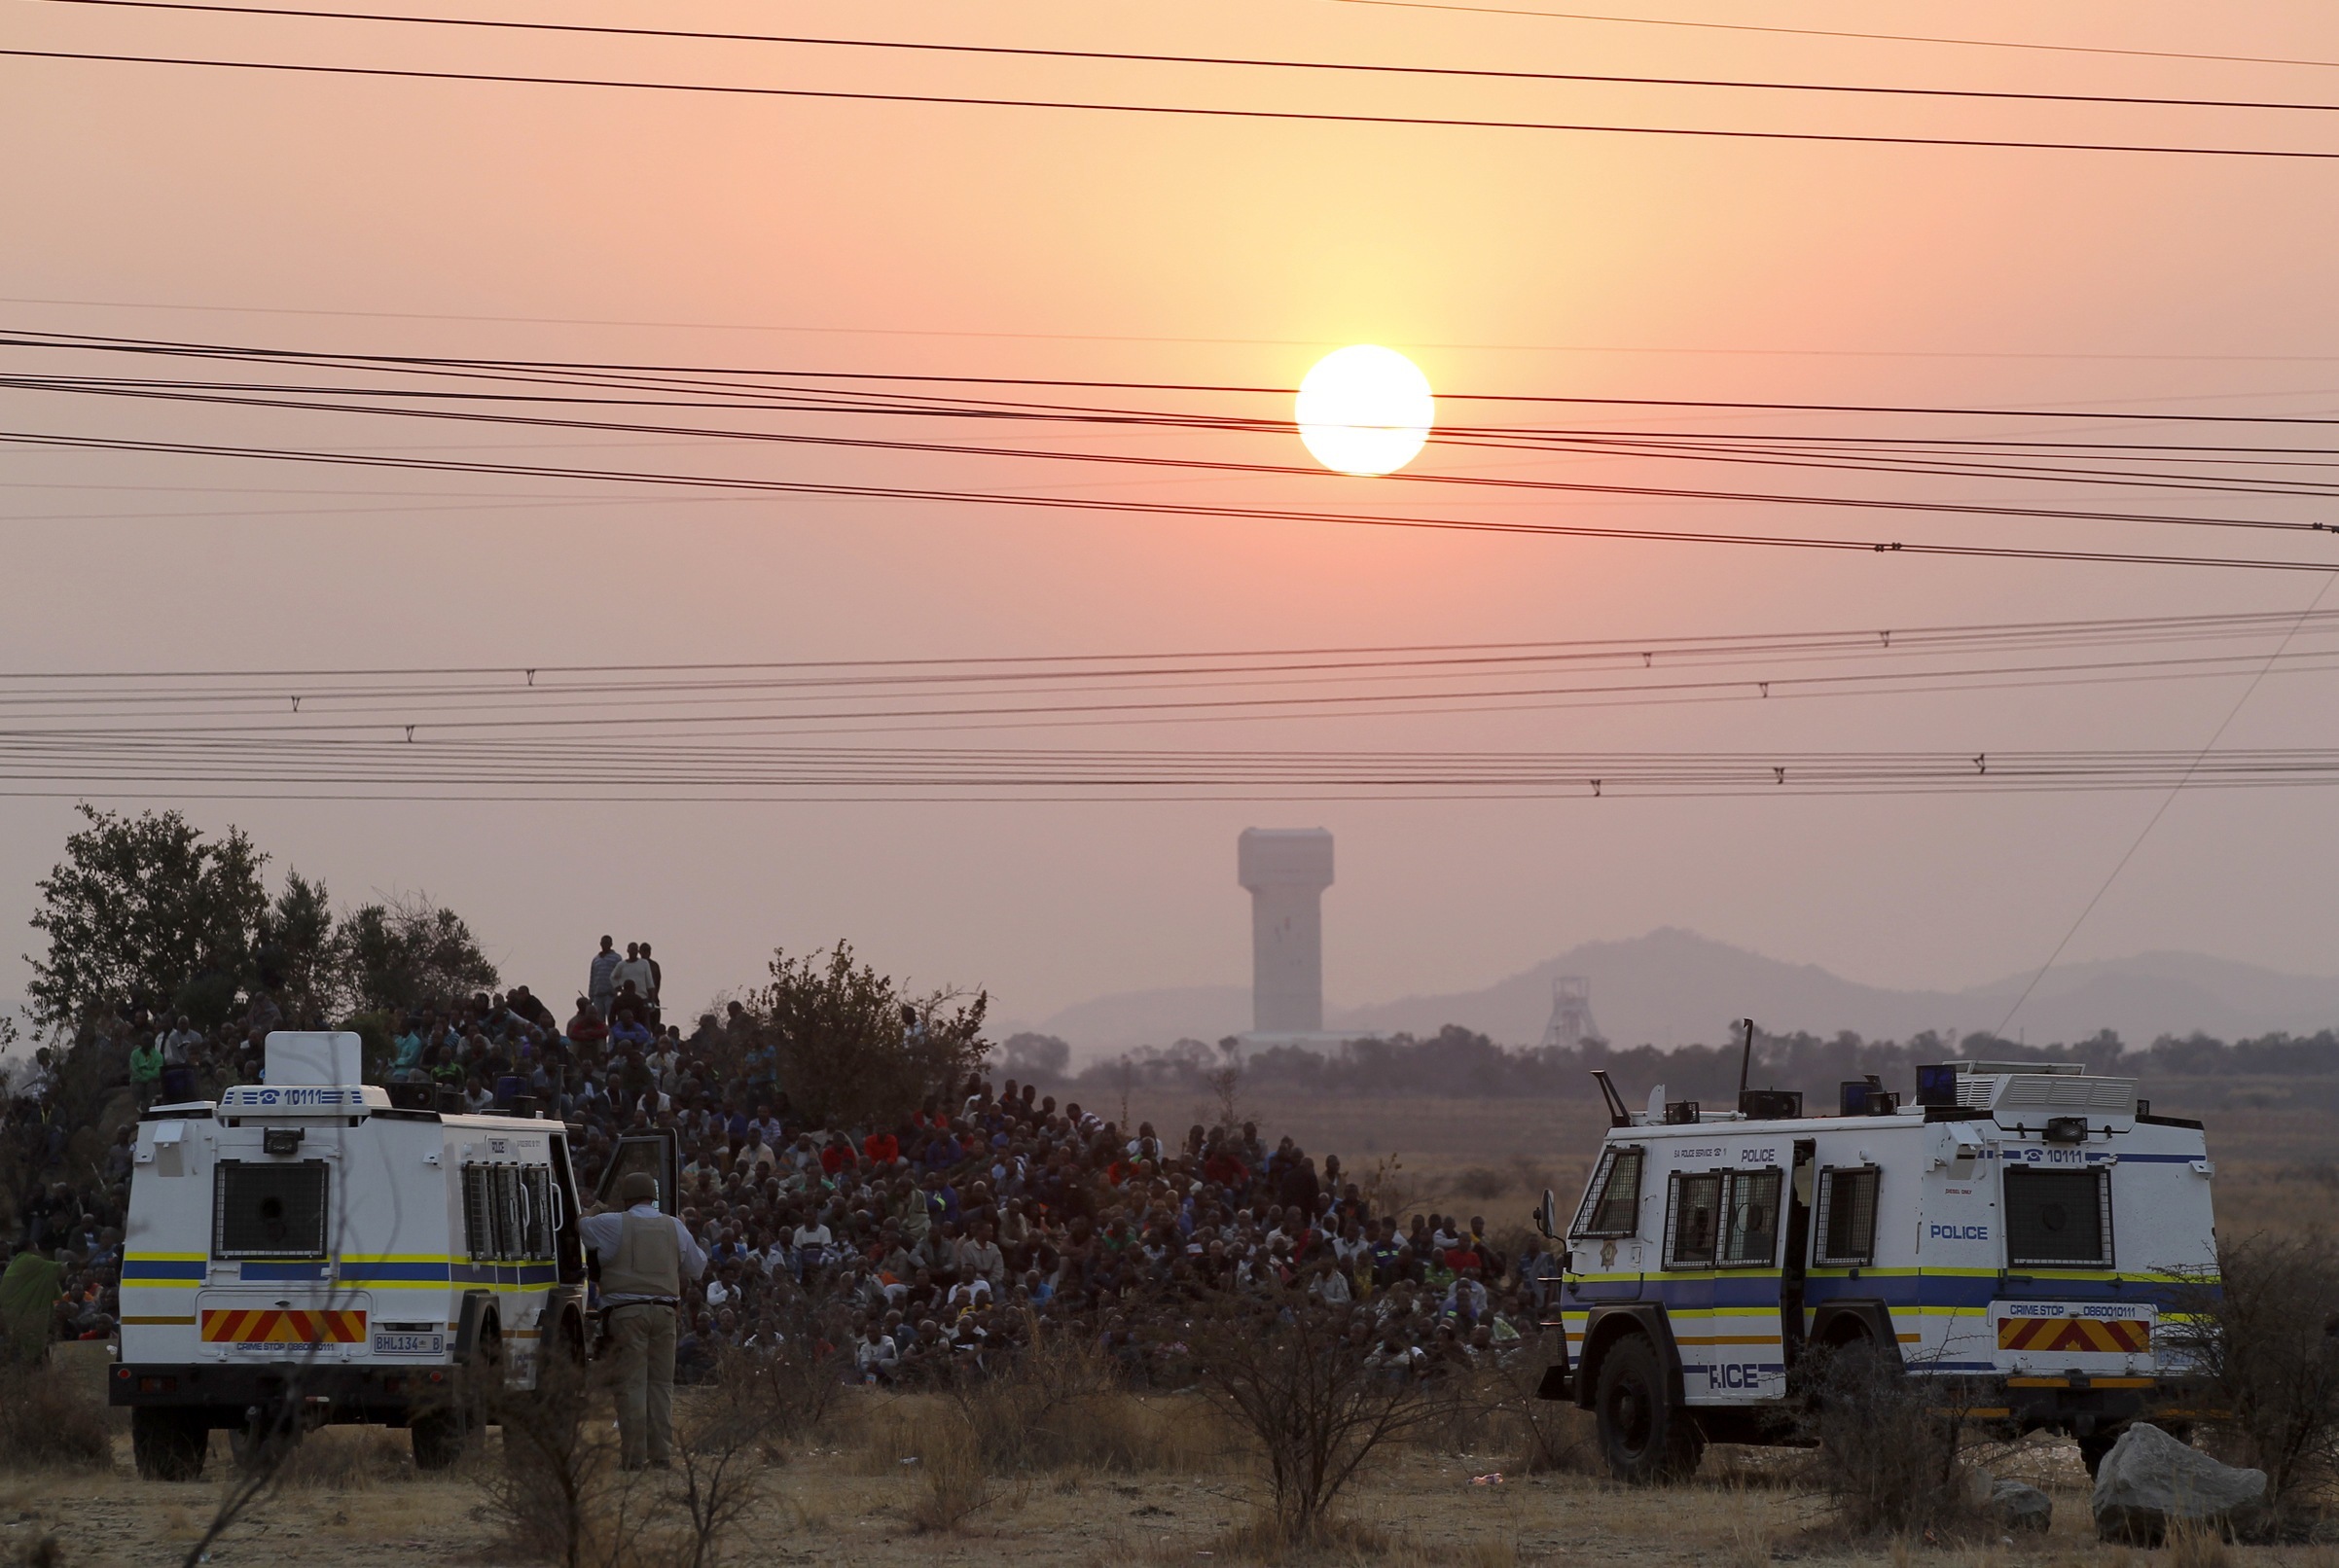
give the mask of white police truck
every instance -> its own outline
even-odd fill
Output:
[[[218,1101],[155,1106],[139,1122],[121,1280],[121,1352],[109,1377],[110,1403],[130,1408],[136,1466],[148,1479],[184,1479],[199,1475],[212,1429],[267,1443],[327,1421],[369,1421],[411,1427],[417,1465],[444,1467],[501,1399],[538,1389],[549,1357],[586,1354],[588,1268],[568,1129],[521,1097],[496,1114],[463,1114],[460,1099],[427,1085],[365,1086],[357,1034],[276,1032],[266,1039],[264,1084],[227,1088]],[[672,1194],[670,1154],[665,1162],[663,1194]]]
[[[2125,1425],[2143,1416],[2181,1426],[2191,1411],[2183,1354],[2161,1318],[2215,1283],[2210,1164],[2200,1123],[2152,1114],[2131,1079],[2090,1075],[2076,1064],[1962,1061],[1919,1068],[1914,1105],[1870,1080],[1843,1085],[1837,1116],[1805,1118],[1800,1093],[1742,1089],[1737,1111],[1714,1112],[1654,1092],[1636,1113],[1600,1073],[1612,1123],[1584,1195],[1565,1229],[1548,1192],[1537,1224],[1566,1249],[1556,1296],[1543,1315],[1559,1349],[1539,1391],[1594,1410],[1604,1461],[1620,1479],[1650,1482],[1694,1472],[1706,1443],[1800,1443],[1809,1384],[1795,1373],[1826,1355],[1876,1355],[1912,1377],[1941,1378],[1944,1407],[2009,1432],[2055,1429],[2075,1437],[2091,1469]]]

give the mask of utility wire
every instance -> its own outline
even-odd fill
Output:
[[[1262,122],[1650,136],[1758,142],[2136,154],[2218,158],[2321,160],[2339,160],[2339,150],[2268,147],[2224,147],[2171,143],[1908,135],[1350,113],[1071,99],[871,91],[472,71],[456,71],[82,51],[0,49],[0,57],[93,63],[160,65],[218,70],[393,80],[585,88],[822,101],[1020,109]]]
[[[352,452],[132,440],[28,431],[0,431],[0,443],[72,449],[138,452],[470,475],[496,475],[794,495],[1241,521],[1320,522],[1352,527],[1705,544],[1973,558],[2214,568],[2250,571],[2330,571],[2329,562],[2258,557],[2212,556],[1876,539],[1405,516],[1111,499],[1066,495],[848,484],[547,465],[503,464]]]
[[[2234,54],[1926,35],[1913,35],[1602,14],[1587,14],[1460,3],[1457,0],[1335,0],[1339,3],[1398,9],[1850,40],[1908,43],[1972,48],[2142,58],[2311,67],[2339,67],[2339,60]]]
[[[1255,395],[1290,399],[1296,387],[1269,384],[984,375],[901,372],[838,371],[800,367],[716,367],[646,363],[365,354],[21,329],[0,329],[0,347],[74,350],[351,368],[368,367],[434,370],[455,374],[501,371],[526,374],[704,378],[746,383],[758,378],[913,383],[937,385]],[[1808,412],[2019,419],[2339,426],[2339,415],[2198,413],[2085,408],[1826,403],[1670,398],[1616,398],[1574,394],[1439,391],[1437,401],[1740,411]]]
[[[546,34],[766,45],[1072,61],[1153,64],[1534,84],[1612,85],[2065,104],[2288,111],[2339,113],[2339,102],[2248,99],[1906,87],[1902,86],[1565,72],[1090,50],[741,32],[284,7],[213,4],[195,0],[38,0],[46,4],[252,18],[348,21]]]
[[[2137,853],[2182,790],[2188,786],[2277,660],[2283,657],[2298,628],[2317,613],[2332,583],[2327,576],[2293,626],[2242,692],[2184,772],[2178,777],[2039,968],[2014,1001],[1994,1033],[2000,1037],[2018,1013]]]
[[[1336,483],[1338,478],[1317,467],[1170,456],[998,446],[558,417],[442,408],[414,409],[176,390],[153,385],[72,385],[54,379],[0,375],[0,387],[228,406],[499,425],[589,433],[682,436],[729,442],[1062,462],[1207,473],[1283,476]],[[1399,482],[1555,493],[1591,494],[1970,516],[2320,533],[2339,529],[2319,521],[2274,519],[1799,493],[1725,490],[1429,472],[1402,472],[1382,477]],[[2074,471],[2059,476],[2063,481],[2295,498],[2339,495],[2339,488],[2294,481],[2272,483],[2180,476],[2093,475]],[[2036,468],[2000,471],[1765,457],[1761,455],[1635,451],[1633,455],[1944,477],[2035,478]]]

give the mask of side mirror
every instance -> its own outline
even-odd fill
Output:
[[[1558,1239],[1556,1200],[1553,1191],[1547,1188],[1535,1212],[1534,1219],[1537,1229],[1546,1239]]]

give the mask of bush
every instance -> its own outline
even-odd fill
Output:
[[[24,1366],[8,1362],[0,1349],[0,1470],[57,1469],[103,1470],[112,1467],[112,1444],[105,1407],[65,1368]]]
[[[1977,1476],[1963,1459],[1966,1432],[1955,1405],[1959,1389],[1952,1378],[1908,1375],[1893,1356],[1864,1342],[1815,1350],[1796,1372],[1807,1403],[1807,1433],[1818,1444],[1809,1472],[1844,1528],[1857,1535],[1929,1533],[1941,1538],[1978,1533],[1987,1522],[1976,1499]]]
[[[2303,1498],[2339,1473],[2339,1243],[2322,1236],[2292,1239],[2259,1234],[2219,1243],[2218,1280],[2187,1279],[2180,1284],[2175,1309],[2161,1319],[2161,1331],[2177,1353],[2213,1385],[2223,1417],[2212,1425],[2212,1435],[2245,1463],[2267,1472],[2269,1502],[2279,1509]]]
[[[1193,1343],[1202,1367],[1202,1391],[1232,1428],[1249,1437],[1264,1467],[1269,1496],[1263,1525],[1282,1547],[1327,1545],[1341,1529],[1331,1512],[1341,1493],[1377,1450],[1432,1423],[1439,1410],[1430,1389],[1418,1377],[1370,1364],[1369,1342],[1349,1337],[1345,1318],[1291,1292],[1257,1298],[1229,1298],[1194,1323]]]

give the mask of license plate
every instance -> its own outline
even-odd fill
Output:
[[[372,1338],[373,1354],[387,1356],[439,1356],[445,1353],[445,1335],[441,1333],[392,1333],[377,1332]]]

